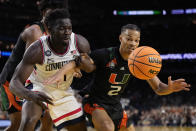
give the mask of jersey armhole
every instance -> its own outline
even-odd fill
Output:
[[[81,51],[78,46],[78,43],[76,34],[74,34],[74,39],[75,37],[74,43],[76,48],[79,53],[81,53]]]
[[[42,54],[42,65],[44,62],[44,49],[43,44],[40,38],[39,41],[39,42],[41,46]]]

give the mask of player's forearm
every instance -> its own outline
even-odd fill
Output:
[[[10,84],[9,88],[12,93],[21,98],[24,99],[30,100],[31,96],[30,98],[30,93],[31,91],[25,88],[23,84],[17,79],[12,79],[10,83]]]
[[[174,92],[168,87],[168,85],[162,82],[160,82],[158,87],[154,90],[156,93],[156,94],[161,95],[168,95]]]
[[[70,72],[74,72],[74,70],[76,66],[75,62],[73,61],[71,61],[71,62],[63,66],[60,70],[61,73],[65,75]]]
[[[161,95],[167,95],[172,93],[173,91],[169,89],[168,85],[160,81],[160,80],[156,75],[155,77],[149,80],[146,81],[150,84],[150,85],[156,94]]]
[[[96,67],[93,62],[90,58],[82,57],[81,56],[81,61],[79,66],[78,67],[82,70],[88,73],[93,72],[96,68]]]

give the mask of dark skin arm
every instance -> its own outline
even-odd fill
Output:
[[[31,27],[25,29],[21,35],[23,40],[24,40],[26,44],[26,48],[28,48],[31,44],[37,40],[43,35],[41,30],[39,26],[37,25],[34,25],[30,26]]]
[[[42,59],[43,59],[41,46],[39,42],[40,41],[36,41],[28,48],[24,55],[24,57],[19,65],[18,65],[16,70],[12,78],[10,83],[10,87],[9,87],[12,93],[21,98],[23,98],[27,100],[33,101],[38,104],[44,108],[46,108],[42,102],[46,102],[47,103],[52,104],[52,99],[45,94],[41,92],[33,92],[25,88],[24,85],[25,82],[28,78],[32,72],[35,64],[42,64]]]
[[[42,36],[42,32],[39,26],[37,25],[32,25],[24,30],[20,35],[13,50],[11,55],[7,61],[4,67],[0,76],[0,83],[5,83],[6,80],[10,80],[14,72],[16,67],[22,59],[23,56],[25,51],[25,48],[29,47],[31,43],[32,43],[37,40]]]
[[[171,76],[169,77],[168,78],[168,84],[166,84],[160,81],[160,80],[156,75],[155,77],[149,80],[147,80],[147,81],[152,88],[156,94],[161,95],[166,95],[170,94],[174,92],[178,92],[183,90],[185,91],[189,91],[190,89],[188,88],[192,85],[186,83],[185,79],[183,79],[171,80]]]
[[[87,39],[81,35],[77,34],[76,36],[77,44],[78,42],[78,47],[80,51],[80,53],[88,53],[89,54],[91,52],[90,47],[90,45]]]

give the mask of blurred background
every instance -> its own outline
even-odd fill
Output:
[[[172,0],[168,1],[164,0],[139,0],[135,1],[131,0],[112,1],[100,0],[64,0],[66,7],[70,10],[73,26],[73,32],[80,34],[87,38],[90,43],[92,50],[105,47],[116,46],[120,44],[119,41],[120,27],[128,23],[137,24],[142,29],[140,45],[150,46],[156,49],[161,55],[163,59],[163,66],[158,76],[163,82],[167,83],[167,77],[171,75],[172,79],[185,78],[187,82],[192,85],[190,92],[184,92],[176,93],[166,96],[158,96],[150,89],[148,84],[144,81],[136,79],[127,87],[123,95],[122,103],[129,116],[129,121],[138,126],[185,126],[192,127],[196,126],[196,61],[196,6],[192,0]],[[40,20],[40,15],[37,6],[38,0],[0,0],[0,73],[9,56],[21,31],[35,21]],[[6,113],[2,112],[0,114],[0,126],[4,125],[1,120],[8,120]],[[10,121],[2,121],[6,123]],[[77,90],[80,87],[76,87]]]

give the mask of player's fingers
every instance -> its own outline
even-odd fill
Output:
[[[53,104],[52,100],[45,98],[41,98],[41,101],[44,102],[45,102],[49,104],[53,105]]]
[[[185,91],[190,91],[190,88],[184,88]]]
[[[168,77],[168,82],[172,81],[171,80],[171,76]]]
[[[52,101],[52,98],[51,98],[42,92],[39,92],[38,95],[39,97]]]
[[[77,73],[78,78],[81,78],[82,77],[82,73],[80,72]]]
[[[59,81],[55,82],[57,83],[57,88],[61,87],[60,86],[60,82]]]
[[[182,78],[180,79],[174,80],[177,82],[184,82],[186,80]]]
[[[48,85],[52,83],[54,79],[53,77],[51,77],[47,78],[46,80],[44,80],[43,84],[46,85]]]
[[[43,110],[44,109],[48,109],[48,107],[42,102],[38,101],[37,104],[41,106]]]
[[[57,77],[53,77],[49,78],[49,80],[47,81],[47,85],[52,84],[54,84],[60,82],[60,79]]]
[[[191,87],[191,85],[186,83],[187,82],[180,82],[180,86],[181,85],[185,87]]]

